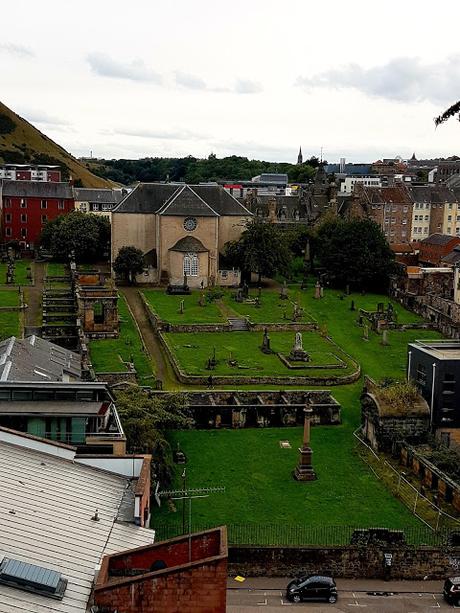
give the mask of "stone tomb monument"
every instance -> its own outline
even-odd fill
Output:
[[[306,362],[310,361],[310,356],[303,348],[302,332],[296,332],[294,344],[289,355],[289,360],[294,361],[299,361]]]

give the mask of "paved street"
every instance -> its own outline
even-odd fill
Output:
[[[441,595],[442,581],[410,582],[358,581],[337,580],[339,599],[337,603],[333,605],[325,603],[311,603],[293,604],[288,602],[284,596],[284,588],[290,579],[276,578],[262,578],[250,579],[239,585],[234,579],[229,579],[227,597],[227,612],[232,613],[245,613],[266,611],[268,613],[286,613],[286,607],[292,607],[292,611],[313,611],[317,613],[333,613],[365,610],[371,613],[433,613],[437,611],[454,611],[460,608],[450,606],[445,603]]]

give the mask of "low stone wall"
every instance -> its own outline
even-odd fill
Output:
[[[118,383],[127,382],[135,384],[137,383],[137,374],[135,370],[130,371],[118,372],[95,372],[96,380],[105,382],[109,385],[114,385]]]
[[[284,385],[291,386],[300,385],[325,386],[327,387],[352,383],[358,380],[361,375],[361,367],[356,361],[346,354],[355,366],[356,371],[348,375],[323,377],[295,376],[244,376],[232,375],[228,376],[216,375],[211,370],[209,373],[212,377],[214,385],[241,385],[250,384],[254,385],[263,384]],[[184,372],[180,366],[175,356],[161,332],[158,332],[158,337],[179,381],[185,384],[192,385],[207,385],[209,375],[189,375]]]
[[[296,333],[294,332],[315,331],[319,329],[318,324],[313,322],[305,323],[294,322],[290,323],[285,322],[281,323],[255,323],[248,321],[249,327],[251,331],[259,331],[263,332],[266,328],[268,332],[284,331],[291,332]]]
[[[256,576],[296,576],[301,572],[306,574],[322,573],[330,573],[336,578],[369,579],[382,579],[386,577],[396,580],[421,580],[427,576],[431,579],[443,579],[453,574],[458,574],[458,566],[460,562],[460,548],[419,547],[386,545],[382,547],[373,546],[297,547],[229,546],[228,569],[229,575]],[[385,575],[384,553],[392,555],[392,564],[389,570],[389,577]]]

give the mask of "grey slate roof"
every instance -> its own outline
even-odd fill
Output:
[[[152,543],[154,539],[153,531],[122,522],[133,515],[132,492],[134,485],[129,479],[78,463],[70,458],[57,456],[72,452],[58,449],[46,453],[0,440],[0,552],[7,557],[59,572],[69,581],[62,602],[53,599],[0,584],[0,613],[86,613],[96,569],[103,555]],[[90,519],[98,508],[99,522]]]
[[[0,342],[0,382],[11,381],[63,381],[67,376],[72,379],[81,379],[81,359],[79,354],[69,351],[39,337],[34,335],[18,340],[15,336]]]
[[[427,244],[440,245],[445,245],[457,238],[453,236],[445,234],[438,233],[434,233],[421,241],[421,243]]]
[[[117,204],[127,195],[120,190],[106,189],[78,188],[74,188],[75,200],[79,202],[100,203]]]
[[[188,185],[184,185],[171,199],[158,211],[158,215],[171,216],[183,216],[214,217],[219,216],[217,212],[202,198],[192,189]]]
[[[442,258],[442,262],[450,265],[454,265],[460,263],[460,246],[458,245],[454,247],[453,251],[448,254]]]
[[[113,213],[157,213],[166,215],[191,216],[252,216],[249,211],[221,186],[217,185],[195,185],[148,183],[141,183],[112,210]]]
[[[177,243],[169,250],[171,251],[186,252],[184,253],[193,252],[208,252],[209,250],[205,248],[201,241],[196,238],[192,236],[186,236],[177,241]]]
[[[7,401],[0,401],[0,415],[20,414],[27,415],[51,415],[74,416],[85,416],[103,414],[109,403],[98,402],[78,401],[73,402],[57,401],[21,401],[9,400]]]
[[[1,190],[4,197],[22,197],[20,198],[34,197],[46,199],[46,198],[67,199],[74,199],[72,187],[69,183],[61,182],[24,181],[12,181],[4,180],[1,186]]]
[[[446,202],[451,203],[457,200],[455,193],[450,189],[442,185],[429,185],[425,186],[411,186],[408,188],[415,202],[419,203],[421,202],[433,204],[441,204]]]

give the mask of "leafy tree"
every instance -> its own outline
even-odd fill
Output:
[[[43,229],[40,239],[40,244],[51,252],[56,260],[68,260],[73,253],[77,262],[91,261],[102,258],[107,253],[110,236],[110,222],[104,217],[91,214],[86,214],[79,211],[74,211],[66,215],[62,215],[47,223]]]
[[[113,267],[116,273],[130,282],[134,281],[137,274],[140,274],[144,268],[144,259],[143,252],[134,246],[125,246],[120,249],[114,262]]]
[[[149,453],[153,455],[156,475],[162,483],[168,483],[172,475],[172,451],[164,433],[168,430],[189,428],[192,424],[188,403],[188,398],[183,394],[170,394],[163,396],[151,394],[136,386],[116,393],[117,408],[127,440],[127,447],[130,453]]]
[[[327,221],[320,226],[317,233],[316,252],[320,265],[325,268],[333,282],[337,285],[343,287],[347,284],[360,289],[381,289],[388,281],[388,276],[394,269],[394,256],[380,228],[374,221],[367,219],[346,221],[336,219]]]
[[[276,274],[286,274],[292,255],[288,247],[288,242],[280,229],[274,223],[268,223],[258,219],[254,219],[246,224],[246,228],[243,232],[239,240],[227,243],[224,256],[234,265],[239,267],[244,271],[257,273],[259,284],[262,276],[272,277]]]

